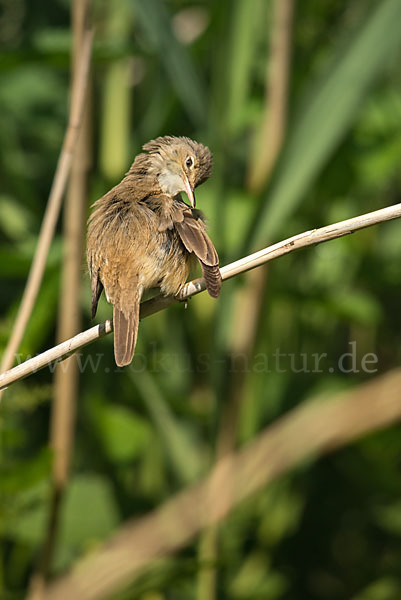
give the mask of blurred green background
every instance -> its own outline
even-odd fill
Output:
[[[281,151],[259,185],[252,184],[252,172],[270,141],[261,128],[272,110],[267,89],[276,21],[271,0],[97,0],[94,4],[95,37],[91,90],[91,146],[88,206],[120,180],[144,142],[161,134],[186,135],[210,146],[215,158],[214,176],[197,193],[198,204],[209,220],[209,230],[223,265],[283,238],[401,201],[401,0],[303,0],[296,3],[289,39],[291,60],[284,110],[288,114]],[[111,335],[87,347],[78,356],[80,375],[73,460],[61,514],[60,530],[51,563],[51,575],[57,575],[103,541],[128,518],[142,515],[208,471],[216,456],[246,442],[296,404],[355,385],[400,364],[401,221],[394,221],[279,259],[264,270],[226,282],[218,302],[201,293],[187,307],[175,306],[141,322],[136,356],[130,368],[115,369]],[[205,535],[112,598],[171,599],[395,600],[401,598],[401,435],[398,427],[365,439],[333,455],[306,464],[241,505],[221,526],[215,550],[207,555],[218,574],[215,582],[205,579]],[[32,259],[68,116],[71,41],[70,4],[67,0],[2,0],[0,12],[0,350],[6,347]],[[48,445],[51,402],[54,394],[52,369],[46,369],[8,389],[0,408],[0,598],[23,599],[43,545],[48,511],[52,455]],[[21,360],[55,345],[63,242],[61,219],[39,296],[21,347]],[[90,287],[83,255],[81,302],[84,328],[90,327]],[[110,306],[102,299],[96,322],[111,317]],[[372,352],[377,361],[364,371],[361,360]],[[325,355],[316,370],[313,354]]]

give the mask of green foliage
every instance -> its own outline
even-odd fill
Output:
[[[400,0],[298,1],[294,21],[288,128],[277,165],[259,198],[249,193],[246,182],[255,137],[263,120],[273,12],[269,0],[116,0],[95,3],[96,37],[93,64],[93,155],[87,207],[118,181],[143,143],[160,134],[188,135],[209,144],[216,160],[213,178],[196,194],[223,264],[278,239],[398,202],[401,195],[401,153]],[[183,306],[174,307],[141,322],[137,353],[130,368],[115,369],[111,335],[87,347],[76,357],[81,371],[72,473],[62,507],[52,573],[62,572],[105,540],[128,519],[141,516],[207,472],[215,458],[222,418],[241,390],[238,425],[233,437],[242,445],[298,403],[346,389],[400,364],[401,224],[398,220],[287,256],[270,264],[250,352],[238,355],[238,330],[246,332],[252,313],[247,305],[238,313],[247,285],[243,276],[226,283],[217,303],[203,294]],[[401,594],[399,428],[372,436],[327,458],[311,461],[247,500],[221,524],[214,565],[217,571],[216,598],[223,600],[262,599],[287,600],[397,600]],[[0,18],[1,59],[0,64],[0,349],[6,346],[34,250],[66,123],[68,101],[71,34],[67,2],[18,3]],[[54,369],[47,369],[9,388],[0,406],[0,598],[24,598],[43,543],[49,515],[52,454],[47,445]],[[149,571],[112,598],[200,599],[198,581],[204,568],[195,543]],[[20,350],[19,360],[51,347],[55,343],[63,239],[59,228],[51,250],[41,291]],[[89,327],[89,281],[82,267],[84,328]],[[377,358],[374,371],[362,370],[363,358],[371,354]],[[111,316],[110,306],[100,301],[98,320]]]
[[[330,66],[325,65],[324,73],[310,84],[310,88],[307,92],[289,129],[289,134],[281,156],[280,165],[265,210],[258,210],[257,219],[251,234],[252,248],[262,244],[281,227],[285,220],[297,207],[311,183],[347,130],[366,93],[366,88],[387,63],[389,54],[400,45],[400,31],[397,24],[401,16],[401,4],[396,0],[387,0],[374,7],[349,34],[348,44],[340,38],[339,47],[333,49]]]
[[[149,426],[145,420],[134,414],[127,408],[120,406],[99,405],[94,406],[93,416],[94,422],[97,422],[98,430],[99,435],[106,454],[114,462],[129,461],[141,454],[149,443],[151,434]]]

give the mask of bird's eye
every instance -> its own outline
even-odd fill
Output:
[[[192,168],[194,164],[194,160],[192,156],[188,156],[190,157],[187,157],[185,163],[187,167],[188,168]]]

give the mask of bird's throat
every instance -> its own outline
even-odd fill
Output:
[[[181,192],[185,191],[184,184],[182,179],[179,174],[170,170],[166,168],[161,171],[158,177],[159,184],[162,191],[164,193],[174,197]]]
[[[192,189],[186,176],[165,167],[158,176],[158,182],[163,193],[168,195],[174,197],[183,192],[187,195],[190,204],[193,209],[195,206],[195,197]]]

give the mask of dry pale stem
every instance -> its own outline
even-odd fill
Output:
[[[275,0],[273,7],[273,15],[271,31],[271,42],[269,50],[269,59],[267,63],[265,105],[261,128],[258,126],[254,147],[249,164],[247,188],[252,192],[256,194],[260,192],[267,181],[275,164],[282,145],[286,129],[290,65],[292,41],[292,24],[295,0]]]
[[[260,193],[269,178],[281,149],[286,130],[290,61],[292,42],[292,18],[294,7],[294,0],[275,0],[273,7],[273,15],[269,33],[270,45],[268,49],[269,54],[267,62],[265,103],[261,129],[258,128],[254,150],[251,154],[248,167],[248,188],[251,193],[256,194]],[[268,271],[266,263],[262,268],[247,274],[245,284],[235,298],[234,312],[231,346],[231,361],[236,361],[235,356],[250,356],[255,343],[262,310]],[[231,370],[233,374],[230,381],[228,396],[221,415],[217,444],[217,460],[234,450],[237,437],[238,425],[244,399],[247,380],[246,374],[243,369],[237,369],[234,364]],[[204,577],[209,586],[206,596],[215,597],[216,592],[212,575],[213,566],[217,561],[218,529],[212,527],[203,533],[206,542],[200,545],[202,552],[199,559],[205,564]],[[232,494],[228,486],[224,495]],[[220,497],[215,502],[227,500]]]
[[[21,342],[35,303],[42,279],[50,246],[54,233],[62,202],[63,196],[71,167],[73,154],[77,141],[84,108],[91,56],[93,33],[92,28],[87,28],[83,36],[81,57],[72,88],[72,97],[68,125],[64,139],[40,232],[37,246],[13,330],[2,359],[1,370],[9,369],[12,365]],[[90,0],[85,0],[83,4],[85,8],[86,20],[90,4]]]
[[[401,217],[401,203],[317,229],[310,230],[294,236],[247,256],[221,268],[222,279],[226,280],[299,249],[325,242],[350,234],[356,231],[387,221]],[[30,359],[8,371],[0,374],[0,389],[4,389],[11,384],[57,361],[63,360],[81,348],[102,337],[112,332],[112,321],[108,320],[75,336],[35,357]],[[166,308],[178,300],[173,298],[159,296],[143,303],[141,307],[141,319],[149,316]],[[196,279],[186,284],[183,289],[179,301],[184,300],[205,290],[205,283],[203,279]]]
[[[80,300],[81,270],[87,191],[87,177],[89,166],[89,138],[90,124],[88,90],[83,96],[86,100],[79,98],[74,103],[80,108],[75,121],[78,126],[71,141],[72,166],[67,199],[64,214],[64,250],[60,296],[60,306],[58,328],[58,338],[62,340],[75,335],[81,329],[81,307]],[[35,600],[40,599],[52,561],[57,535],[60,512],[63,495],[67,482],[74,435],[75,409],[79,374],[76,361],[67,358],[66,368],[56,369],[54,385],[55,389],[51,415],[51,446],[53,450],[52,493],[49,505],[49,513],[40,560],[37,570],[33,573],[30,584],[30,599]],[[87,14],[88,5],[80,0],[73,0],[73,28],[74,38],[72,80],[72,88],[79,77],[81,59],[86,32],[88,15]],[[87,91],[88,72],[81,84]],[[86,105],[82,109],[81,101]],[[74,139],[77,131],[78,138]]]
[[[138,520],[127,522],[107,544],[79,562],[72,572],[48,587],[44,594],[44,600],[69,600],[74,597],[83,600],[98,600],[105,598],[136,577],[144,567],[149,566],[154,560],[167,556],[185,545],[204,528],[223,519],[243,500],[311,456],[318,456],[343,446],[365,434],[387,426],[401,419],[401,370],[397,369],[349,392],[328,399],[304,403],[290,412],[265,430],[242,450],[228,455],[218,462],[206,479],[180,493],[150,514]],[[220,497],[227,498],[216,511],[215,500]],[[227,486],[233,491],[229,496],[224,493]]]

